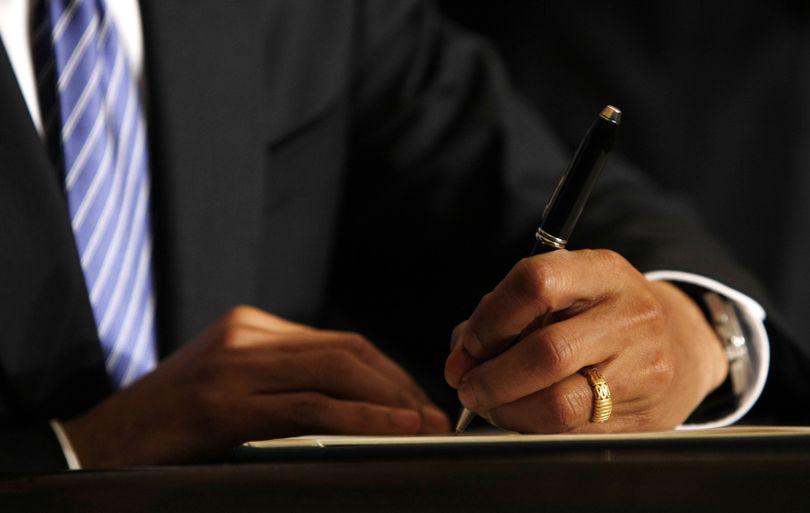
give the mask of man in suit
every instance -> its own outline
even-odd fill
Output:
[[[143,33],[143,69],[133,66],[133,76],[145,79],[153,248],[156,342],[161,362],[131,381],[115,382],[92,291],[65,173],[46,150],[50,117],[39,132],[21,66],[9,52],[0,53],[0,97],[4,103],[0,135],[1,326],[5,329],[0,347],[0,444],[5,465],[12,468],[90,467],[197,460],[217,456],[244,440],[317,432],[415,434],[447,431],[448,419],[429,397],[450,408],[457,398],[440,384],[448,332],[460,319],[443,373],[464,404],[502,427],[532,432],[661,429],[677,426],[726,378],[728,365],[720,342],[685,288],[647,278],[638,271],[677,270],[684,276],[710,276],[756,298],[757,284],[717,247],[690,212],[649,186],[629,169],[609,168],[575,237],[580,246],[606,250],[558,252],[518,262],[568,157],[552,134],[511,92],[495,59],[481,42],[446,25],[430,6],[420,2],[261,1],[230,3],[211,0],[187,5],[143,0],[138,11]],[[614,415],[604,424],[591,423],[592,389],[578,369],[596,364],[614,393]],[[767,372],[767,357],[756,360],[759,383],[715,419],[738,419],[756,400]],[[492,352],[520,334],[521,342],[491,361]],[[64,11],[57,11],[50,31],[61,34]],[[68,151],[67,119],[62,121],[63,160]],[[767,355],[767,341],[760,337],[753,355]],[[729,288],[719,287],[743,303],[754,300]],[[135,296],[133,287],[118,294]]]

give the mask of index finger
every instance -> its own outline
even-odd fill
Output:
[[[515,265],[493,291],[484,296],[470,317],[468,326],[461,334],[460,343],[469,355],[478,360],[486,360],[504,351],[528,327],[548,313],[564,310],[584,301],[588,303],[598,303],[626,285],[629,270],[633,270],[640,277],[644,278],[618,254],[607,250],[584,250],[574,251],[559,250],[523,259]]]

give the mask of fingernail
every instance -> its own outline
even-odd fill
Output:
[[[473,386],[471,384],[465,377],[462,381],[458,389],[458,395],[461,403],[467,408],[471,410],[475,410],[478,406],[476,397]]]
[[[407,431],[415,431],[419,427],[421,419],[419,412],[408,410],[398,410],[389,412],[388,416],[391,423],[400,428]]]

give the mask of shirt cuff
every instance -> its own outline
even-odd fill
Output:
[[[51,420],[50,425],[60,445],[69,469],[72,470],[81,470],[82,467],[70,441],[61,424],[56,420]]]
[[[682,425],[676,429],[683,430],[707,429],[727,426],[736,422],[741,418],[751,409],[762,393],[767,376],[770,362],[770,350],[768,337],[764,324],[766,313],[762,306],[750,297],[715,280],[700,275],[679,271],[661,270],[645,273],[646,278],[651,281],[659,281],[682,282],[699,286],[717,293],[734,302],[739,309],[740,317],[740,322],[747,326],[749,335],[748,349],[755,378],[749,389],[744,391],[738,402],[737,409],[729,415],[708,423]]]

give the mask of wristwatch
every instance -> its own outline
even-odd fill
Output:
[[[702,295],[708,313],[709,319],[721,341],[728,359],[729,367],[729,377],[735,397],[739,397],[750,388],[754,380],[753,369],[746,340],[746,333],[739,319],[737,309],[733,302],[713,292],[707,292]]]

